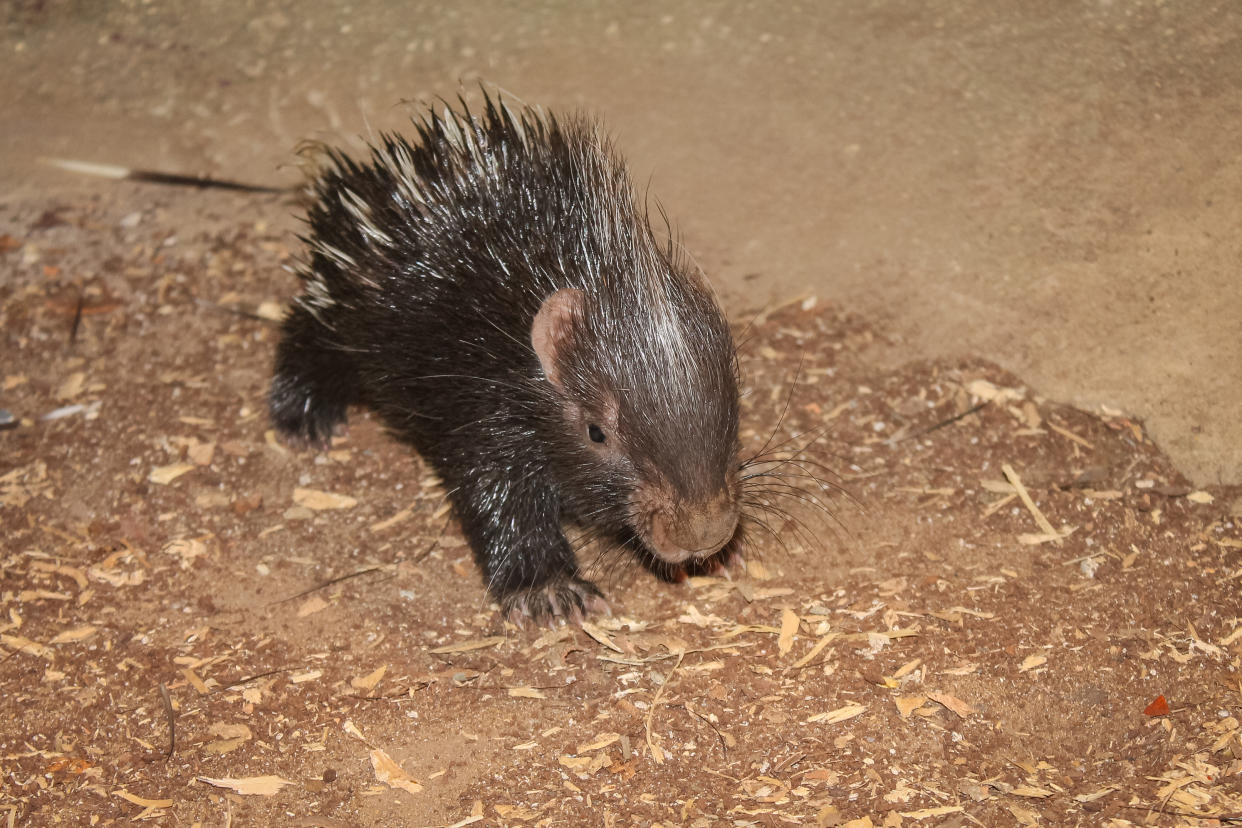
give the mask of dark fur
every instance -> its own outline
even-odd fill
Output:
[[[736,361],[729,328],[709,289],[671,243],[657,241],[623,166],[590,121],[564,121],[488,99],[482,118],[448,112],[419,122],[417,143],[386,135],[364,163],[324,149],[310,187],[308,254],[300,273],[307,287],[284,323],[270,396],[272,419],[284,435],[322,443],[355,402],[371,407],[395,435],[413,445],[440,475],[490,589],[512,616],[577,616],[602,603],[598,590],[582,576],[561,522],[576,522],[591,538],[651,548],[661,531],[695,539],[722,532],[720,546],[728,545],[738,497]],[[532,324],[554,294],[572,300],[551,317],[548,365],[532,345]],[[699,522],[711,501],[713,529],[678,530],[679,522]],[[719,550],[696,551],[691,563]]]

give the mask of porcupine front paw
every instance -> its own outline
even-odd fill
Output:
[[[504,617],[519,627],[523,627],[526,618],[531,618],[538,624],[554,625],[557,620],[579,625],[591,614],[611,615],[610,608],[599,589],[592,582],[573,576],[558,576],[539,586],[514,590],[501,598],[501,606]]]
[[[349,404],[356,402],[359,394],[357,370],[346,353],[327,344],[327,335],[318,321],[304,307],[294,306],[283,325],[283,338],[277,350],[275,370],[268,399],[272,422],[282,436],[296,443],[323,446],[328,444],[334,432],[344,425]]]
[[[278,374],[273,380],[269,396],[269,404],[271,419],[279,435],[296,444],[320,447],[328,445],[333,435],[343,428],[346,417],[346,405],[338,401],[327,401],[317,400],[314,391],[293,377]]]

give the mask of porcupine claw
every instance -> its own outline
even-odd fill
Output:
[[[527,617],[538,623],[545,624],[554,629],[558,621],[580,627],[589,615],[596,614],[611,616],[611,609],[598,588],[589,581],[572,576],[558,579],[536,588],[516,592],[502,599],[502,612],[505,618],[519,628],[524,630]]]

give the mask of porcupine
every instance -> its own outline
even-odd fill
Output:
[[[608,605],[580,568],[562,524],[575,524],[591,537],[628,547],[666,566],[691,566],[731,552],[739,532],[737,360],[729,327],[708,285],[672,240],[658,238],[610,141],[584,115],[563,119],[487,96],[483,112],[429,111],[416,122],[417,141],[384,134],[363,162],[321,147],[310,179],[305,258],[298,269],[304,288],[284,321],[270,393],[271,418],[283,436],[323,444],[355,402],[370,407],[393,434],[412,445],[438,473],[489,589],[510,619],[577,620]]]

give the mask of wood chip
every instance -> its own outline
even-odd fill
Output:
[[[901,817],[916,820],[921,820],[933,817],[936,817],[965,811],[962,806],[953,805],[951,806],[942,806],[907,812],[901,812]]]
[[[314,511],[347,509],[352,508],[357,504],[357,500],[353,497],[317,490],[302,488],[294,488],[293,499],[296,504]]]
[[[814,714],[806,720],[809,723],[814,723],[821,722],[829,724],[835,724],[859,716],[867,710],[866,705],[860,704],[850,704],[829,712]]]
[[[1094,447],[1090,442],[1070,431],[1050,422],[1046,424],[1055,432],[1088,449],[1093,449]]]
[[[413,515],[413,507],[407,507],[386,519],[376,522],[370,526],[370,531],[373,533],[381,532],[406,520]]]
[[[1005,476],[1014,487],[1019,497],[1032,515],[1044,534],[1056,538],[1059,544],[1060,535],[1037,507],[1016,473],[1008,463],[1002,465],[1002,470]]]
[[[778,641],[778,651],[781,656],[787,655],[793,647],[794,638],[799,626],[799,616],[791,610],[787,608],[782,610],[781,625]]]
[[[796,669],[800,668],[811,662],[826,646],[834,640],[839,637],[839,633],[833,632],[829,632],[820,639],[809,652],[791,666]]]
[[[907,718],[916,710],[923,706],[929,699],[925,696],[899,696],[893,699],[902,718]]]
[[[351,679],[350,683],[355,689],[364,690],[371,690],[378,684],[386,672],[388,665],[383,665],[367,675]]]
[[[588,744],[579,745],[575,751],[579,755],[596,751],[607,747],[615,743],[621,738],[619,733],[611,732],[599,734],[594,741]]]
[[[595,623],[588,621],[584,621],[581,626],[582,631],[598,643],[611,650],[618,653],[624,653],[624,649],[617,645],[606,632]]]
[[[82,641],[94,635],[98,628],[93,625],[86,625],[58,633],[49,643],[52,645]]]
[[[297,617],[302,618],[324,609],[329,606],[328,602],[321,597],[317,596],[312,596],[300,605],[296,613]]]
[[[968,703],[956,697],[949,694],[937,692],[931,692],[927,695],[931,700],[940,704],[961,718],[965,718],[972,714],[977,713],[977,709]]]
[[[1025,658],[1019,667],[1019,672],[1025,672],[1044,665],[1048,660],[1046,656],[1038,655],[1032,655]]]
[[[23,637],[5,634],[0,636],[0,643],[14,650],[51,660],[56,659],[53,653],[47,646]]]
[[[113,795],[123,799],[135,805],[146,808],[169,808],[174,804],[174,800],[170,799],[148,799],[137,796],[123,789],[113,792]]]
[[[417,794],[424,788],[382,749],[372,749],[369,754],[376,778],[380,782],[388,785],[393,788],[404,790],[412,795]]]
[[[196,468],[194,464],[190,463],[176,463],[169,465],[153,468],[148,476],[148,480],[153,483],[160,485],[166,485],[182,475]]]
[[[545,694],[539,689],[526,686],[520,686],[516,687],[510,687],[507,692],[510,697],[521,698],[542,699],[546,698]]]
[[[195,690],[201,696],[206,696],[210,694],[210,690],[200,677],[191,669],[187,667],[182,669],[182,672],[187,681]]]
[[[433,654],[445,654],[466,652],[496,646],[502,643],[507,639],[503,636],[493,636],[485,638],[469,640],[433,649],[429,652]]]
[[[72,399],[80,394],[83,390],[85,379],[85,373],[81,372],[75,372],[68,376],[66,379],[56,391],[55,395],[58,400],[67,400]]]

